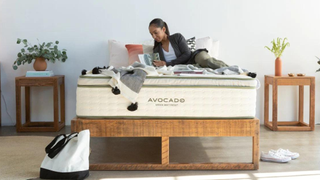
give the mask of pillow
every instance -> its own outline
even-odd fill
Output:
[[[128,59],[129,59],[127,50],[125,47],[125,45],[126,43],[119,42],[115,40],[110,40],[108,41],[109,57],[109,65],[111,65],[118,68],[118,67],[127,66],[128,66]]]
[[[218,40],[214,40],[213,42],[212,40],[212,46],[209,53],[211,56],[217,59],[218,59],[219,53],[219,41]]]
[[[143,53],[145,54],[149,54],[153,53],[153,49],[154,45],[147,45],[143,44],[142,47],[143,45]]]
[[[210,38],[212,37],[206,37],[202,38],[196,39],[196,49],[201,49],[206,48],[208,51],[208,53],[211,57],[218,58],[219,48],[219,41],[214,41]]]
[[[129,54],[127,48],[124,46],[127,44],[131,44],[129,43],[125,43],[114,40],[110,40],[108,41],[109,57],[109,65],[111,65],[118,68],[123,66],[125,67],[129,65]],[[153,53],[153,44],[151,44],[155,41],[151,40],[153,41],[149,40],[151,41],[145,42],[142,44],[143,48],[143,53]],[[138,45],[137,43],[136,45]],[[141,52],[140,54],[142,54]]]
[[[126,44],[125,47],[127,48],[129,60],[128,63],[128,65],[132,65],[135,61],[140,62],[138,55],[139,54],[143,54],[143,48],[142,44]]]
[[[191,52],[194,52],[196,49],[196,42],[195,37],[193,37],[186,40],[186,41]]]

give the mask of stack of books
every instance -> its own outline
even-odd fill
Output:
[[[53,71],[27,71],[26,76],[27,77],[49,77],[54,76],[54,75]]]

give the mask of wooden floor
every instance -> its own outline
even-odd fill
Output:
[[[286,132],[272,131],[262,125],[260,128],[260,151],[266,151],[273,149],[283,148],[300,153],[300,157],[287,163],[276,163],[260,161],[258,170],[237,171],[233,170],[215,171],[112,171],[91,171],[88,180],[110,180],[119,179],[123,180],[140,179],[147,178],[145,179],[156,180],[160,179],[169,180],[177,179],[181,180],[194,179],[238,179],[236,180],[249,179],[259,180],[266,179],[309,179],[315,176],[320,177],[320,126],[316,125],[314,131],[300,132]],[[170,138],[170,162],[188,163],[211,162],[233,162],[250,161],[251,157],[250,148],[252,141],[250,137],[203,137],[201,138],[193,137],[191,138]],[[95,163],[106,163],[110,162],[125,163],[160,163],[161,160],[159,155],[161,144],[160,138],[111,138],[95,137],[91,139],[91,145],[92,152],[90,156],[90,162]],[[17,133],[15,127],[0,127],[0,136],[54,136],[63,133],[71,133],[70,125],[58,132],[24,133]]]

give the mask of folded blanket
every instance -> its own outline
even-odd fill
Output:
[[[136,62],[133,65],[126,67],[119,68],[115,68],[111,66],[107,69],[102,69],[100,70],[101,74],[103,74],[111,77],[111,79],[109,83],[113,88],[113,93],[117,95],[118,94],[120,94],[133,103],[128,107],[128,110],[133,111],[137,109],[137,101],[136,103],[137,98],[145,79],[147,75],[159,75],[159,74],[155,68],[156,67],[150,66],[146,66],[140,63]]]

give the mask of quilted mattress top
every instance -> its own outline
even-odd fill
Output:
[[[170,75],[163,75],[161,76],[147,76],[144,82],[143,86],[179,86],[204,87],[209,86],[220,87],[218,86],[225,87],[233,87],[256,88],[258,89],[260,85],[258,79],[243,75],[188,75],[184,76]],[[109,86],[109,81],[111,77],[105,75],[97,74],[89,74],[87,75],[81,75],[78,80],[78,86]]]

